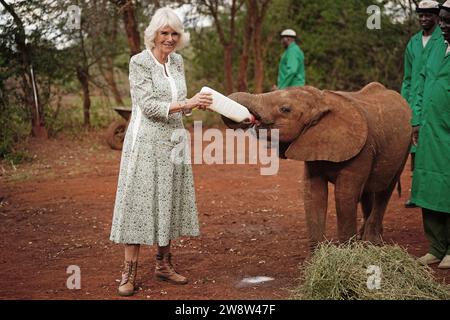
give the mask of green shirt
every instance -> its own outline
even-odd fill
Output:
[[[278,78],[277,85],[279,89],[283,89],[289,87],[297,86],[301,86],[305,85],[304,53],[296,43],[292,42],[285,51],[282,56],[280,61],[278,73]]]
[[[413,108],[413,114],[412,125],[420,125],[418,147],[416,154],[414,174],[412,186],[412,196],[411,201],[421,207],[436,211],[450,213],[450,53],[446,55],[447,45],[443,40],[437,43],[426,64],[420,73],[419,90],[417,100]]]

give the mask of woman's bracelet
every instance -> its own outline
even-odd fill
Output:
[[[188,116],[190,116],[192,113],[192,109],[186,109],[185,107],[187,103],[186,101],[183,101],[183,103],[180,103],[180,104],[182,111],[183,115]]]

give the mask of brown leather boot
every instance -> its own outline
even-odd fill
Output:
[[[159,254],[156,255],[156,262],[155,275],[157,279],[163,281],[167,281],[173,284],[187,284],[189,279],[179,274],[175,271],[171,262],[171,253],[161,255]]]
[[[135,285],[135,281],[137,273],[137,261],[135,262],[129,261],[125,261],[124,264],[124,268],[122,274],[122,279],[119,286],[118,290],[118,294],[121,296],[130,296],[134,294]]]

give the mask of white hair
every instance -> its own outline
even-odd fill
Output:
[[[183,23],[178,16],[172,9],[168,7],[164,7],[157,10],[153,16],[148,26],[145,31],[144,35],[144,39],[145,47],[149,50],[155,47],[155,40],[158,30],[168,26],[175,30],[180,36],[180,37],[174,50],[179,50],[185,47],[189,44],[189,33],[185,32],[184,31]]]

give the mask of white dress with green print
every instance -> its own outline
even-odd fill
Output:
[[[195,192],[191,164],[184,162],[180,163],[170,158],[174,147],[180,151],[180,143],[187,147],[186,140],[173,139],[181,133],[185,136],[181,112],[168,114],[169,106],[172,102],[186,100],[186,92],[183,59],[179,54],[171,53],[165,66],[168,74],[164,74],[164,65],[160,64],[149,50],[145,50],[131,58],[129,68],[129,75],[132,104],[132,114],[124,141],[110,239],[116,243],[139,244],[157,244],[164,247],[171,240],[181,236],[199,236],[198,216],[195,200]]]

